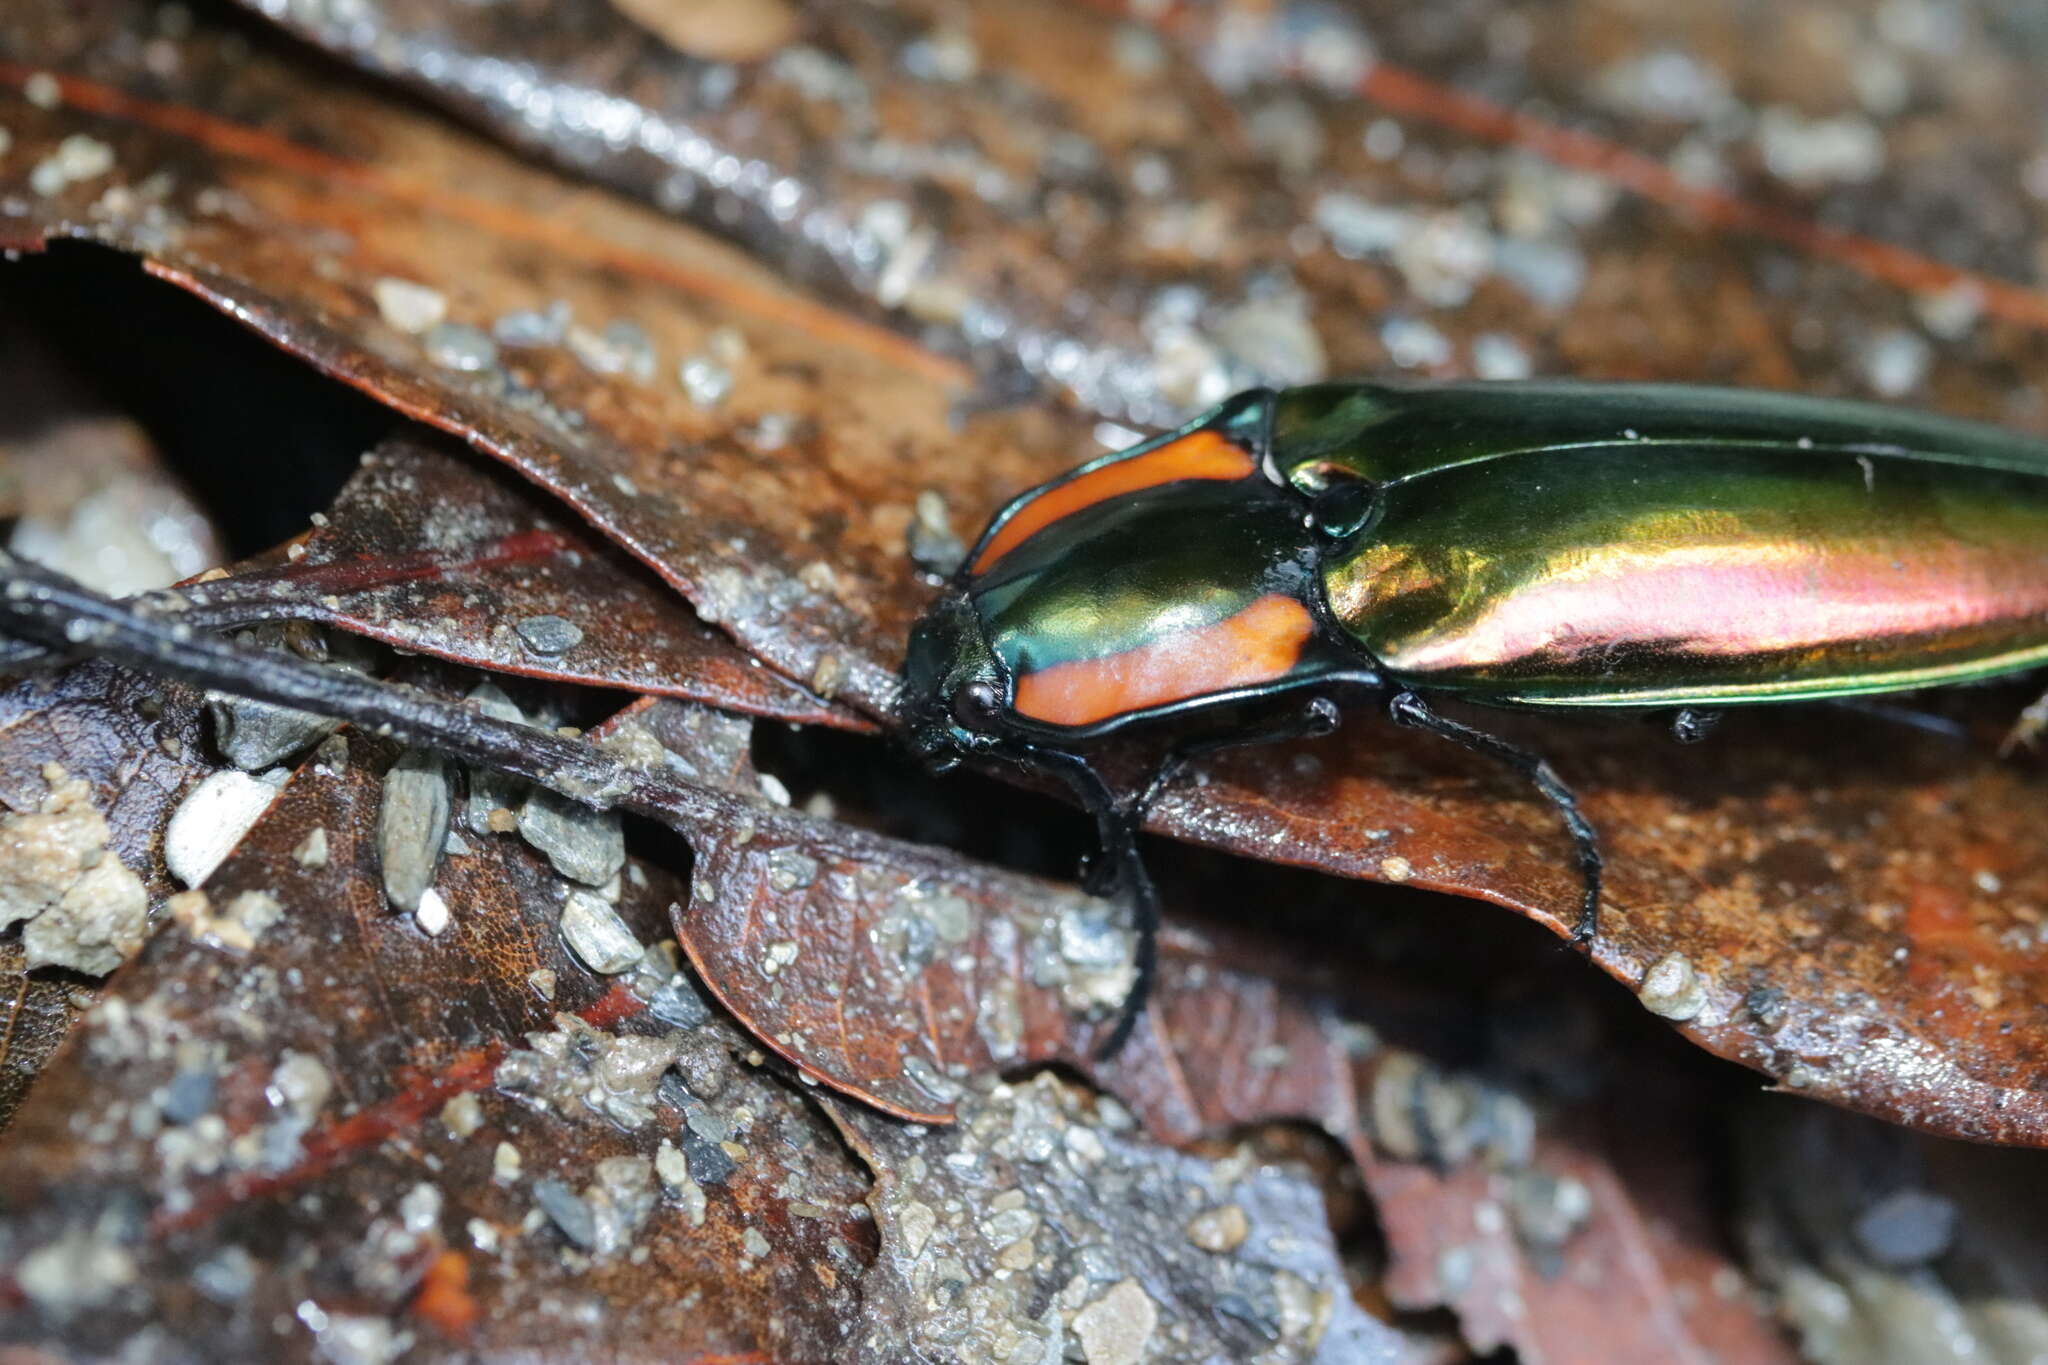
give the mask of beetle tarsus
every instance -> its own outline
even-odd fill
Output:
[[[1588,951],[1597,938],[1603,862],[1595,829],[1579,808],[1575,796],[1543,758],[1488,733],[1438,714],[1413,692],[1401,691],[1388,700],[1389,715],[1396,723],[1428,731],[1509,766],[1532,782],[1560,815],[1574,839],[1584,887],[1580,910],[1569,940],[1576,948]]]
[[[1704,741],[1721,719],[1721,712],[1691,708],[1681,708],[1672,718],[1671,729],[1673,737],[1677,743],[1691,745]]]

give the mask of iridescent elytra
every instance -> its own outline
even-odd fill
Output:
[[[1707,387],[1544,381],[1500,384],[1339,383],[1242,393],[1186,425],[1024,492],[1000,511],[910,638],[903,712],[911,742],[935,768],[972,755],[1044,768],[1063,776],[1097,817],[1106,847],[1096,880],[1122,877],[1139,917],[1138,984],[1106,1051],[1122,1043],[1151,978],[1154,900],[1131,841],[1146,803],[1190,751],[1331,729],[1343,704],[1375,698],[1393,717],[1504,761],[1532,779],[1570,826],[1586,884],[1575,939],[1597,935],[1601,860],[1595,835],[1567,788],[1538,756],[1436,713],[1430,698],[1521,709],[1671,709],[1681,724],[1723,707],[1843,698],[1983,679],[2048,664],[2048,444],[1998,428],[1873,404]],[[1095,741],[1149,721],[1229,719],[1179,747],[1142,794],[1115,798],[1088,761]]]

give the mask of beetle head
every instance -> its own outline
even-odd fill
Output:
[[[954,588],[935,601],[911,632],[906,661],[903,716],[910,745],[923,763],[934,772],[948,771],[967,756],[992,752],[1002,743],[997,728],[1007,705],[1008,681],[987,642],[981,621],[967,593]]]

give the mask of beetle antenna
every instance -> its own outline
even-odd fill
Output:
[[[1587,951],[1597,937],[1603,862],[1595,829],[1579,808],[1575,796],[1543,758],[1495,736],[1438,714],[1413,692],[1401,690],[1388,701],[1389,714],[1395,722],[1441,736],[1469,750],[1499,760],[1531,781],[1561,816],[1575,842],[1584,888],[1579,915],[1570,938],[1575,946]]]

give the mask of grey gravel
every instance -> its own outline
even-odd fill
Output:
[[[220,693],[208,693],[206,705],[214,728],[215,742],[222,755],[237,768],[250,773],[267,769],[312,746],[339,728],[339,721],[298,710]]]
[[[598,1243],[597,1221],[591,1207],[565,1183],[553,1177],[540,1177],[533,1182],[533,1192],[536,1203],[562,1233],[573,1243],[586,1250],[595,1249]]]
[[[177,1074],[167,1087],[160,1107],[164,1118],[172,1124],[189,1124],[212,1110],[215,1102],[216,1078],[211,1070],[190,1070]]]
[[[612,906],[594,893],[576,889],[566,898],[560,924],[561,935],[575,956],[594,972],[606,975],[621,974],[638,964],[644,949]]]
[[[488,821],[491,811],[498,809],[516,810],[521,798],[522,785],[500,773],[484,769],[468,768],[468,795],[465,807],[465,823],[472,832],[482,836],[492,833]],[[520,708],[495,684],[484,681],[471,690],[466,697],[483,715],[512,724],[525,724],[526,718]]]
[[[488,334],[470,324],[442,322],[430,327],[423,339],[428,358],[442,368],[462,372],[478,372],[491,368],[497,361],[497,346]]]
[[[676,1028],[691,1029],[700,1026],[712,1017],[710,1007],[687,974],[679,972],[667,980],[648,999],[649,1012],[659,1020]]]
[[[515,630],[530,651],[544,657],[558,656],[572,649],[583,640],[582,629],[559,615],[548,614],[524,618],[515,623]]]
[[[426,890],[431,886],[445,845],[451,812],[446,770],[440,757],[422,750],[407,750],[385,777],[378,835],[381,871],[387,898],[395,908],[409,912],[416,911]]]
[[[532,791],[519,809],[518,826],[521,837],[547,857],[556,871],[566,878],[590,886],[603,886],[622,870],[625,859],[624,837],[618,814],[597,811],[542,788]]]

